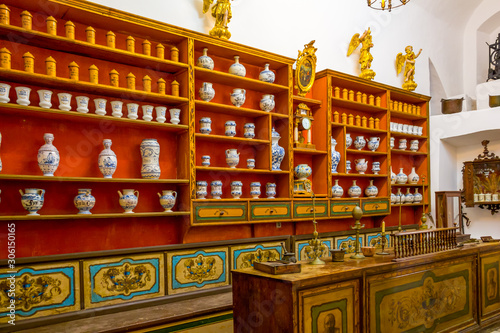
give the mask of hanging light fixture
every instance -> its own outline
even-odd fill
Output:
[[[395,0],[397,3],[394,5],[392,4],[393,0],[367,0],[367,3],[369,7],[377,10],[386,10],[390,11],[394,8],[396,8],[404,5],[408,3],[410,0]]]

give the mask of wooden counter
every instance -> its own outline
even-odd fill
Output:
[[[475,245],[392,262],[393,256],[377,256],[361,260],[351,260],[348,255],[342,263],[328,262],[324,265],[309,265],[304,262],[301,273],[281,275],[270,275],[251,268],[232,271],[234,318],[234,332],[243,332],[277,332],[414,332],[473,331],[500,321],[499,269],[500,261],[500,243]]]

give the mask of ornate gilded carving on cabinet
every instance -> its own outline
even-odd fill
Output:
[[[339,237],[335,237],[335,243],[336,249],[344,249],[346,253],[353,253],[355,252],[356,242],[356,237],[354,236],[341,236]],[[359,247],[363,246],[364,241],[364,237],[360,237],[359,240]]]
[[[163,253],[137,256],[122,258],[116,258],[84,261],[84,299],[86,308],[90,308],[136,300],[161,296],[165,294],[164,282]]]
[[[453,328],[458,324],[473,318],[472,263],[469,258],[452,263],[446,262],[447,267],[438,267],[445,264],[428,265],[426,271],[415,272],[409,270],[376,276],[368,279],[369,291],[369,327],[371,332],[434,332]]]
[[[306,333],[321,332],[333,332],[337,333],[344,332],[349,333],[359,331],[358,313],[359,309],[359,302],[358,298],[359,292],[359,285],[357,280],[300,291],[299,292],[299,331]]]
[[[381,247],[381,243],[382,237],[381,233],[367,233],[369,234],[365,234],[365,242],[366,246],[370,246],[379,248]],[[391,247],[391,241],[390,243],[391,238],[389,234],[385,234],[385,235],[386,240],[385,247]]]
[[[309,244],[309,240],[303,241],[295,241],[295,251],[297,260],[309,260],[316,259],[312,248]],[[321,248],[320,258],[330,257],[329,249],[333,248],[333,238],[322,238],[321,241],[322,241]]]
[[[280,260],[282,252],[282,248],[280,243],[276,242],[277,243],[268,243],[252,245],[237,246],[231,247],[232,259],[233,257],[232,265],[232,269],[239,269],[243,268],[252,267],[255,261],[260,262],[264,262]]]
[[[480,293],[481,295],[480,299],[482,300],[481,305],[481,313],[482,317],[498,311],[500,310],[500,296],[499,287],[500,279],[499,275],[500,257],[500,253],[496,253],[492,255],[481,257],[481,269],[480,267],[482,281]]]
[[[315,39],[309,43],[304,45],[304,51],[298,51],[298,56],[296,64],[296,73],[295,71],[296,79],[295,78],[296,84],[295,86],[298,90],[297,94],[303,97],[310,91],[315,81],[316,65],[317,58],[314,52],[318,49],[313,46]]]
[[[36,265],[28,267],[17,267],[17,273],[11,273],[5,269],[0,270],[0,305],[1,309],[0,316],[0,323],[6,323],[11,319],[9,316],[9,308],[11,297],[15,298],[16,309],[15,316],[16,320],[22,320],[80,310],[80,301],[78,263],[74,262],[70,262],[63,264]],[[15,279],[10,279],[11,275],[15,276]],[[9,291],[14,290],[14,295]]]
[[[168,289],[168,294],[174,294],[197,290],[212,288],[229,284],[228,263],[228,248],[213,248],[201,250],[197,249],[175,252],[167,252]]]

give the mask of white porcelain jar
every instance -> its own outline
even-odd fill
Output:
[[[172,212],[172,209],[175,205],[177,196],[177,192],[172,190],[164,190],[163,189],[162,194],[158,193],[160,204],[164,210],[164,212]]]
[[[246,70],[244,66],[239,62],[240,57],[238,56],[234,56],[234,58],[235,62],[231,65],[229,69],[229,73],[235,75],[244,77],[245,75],[246,77]]]
[[[274,95],[270,94],[264,94],[261,99],[259,105],[261,110],[264,111],[269,112],[273,110],[275,106],[275,99]]]
[[[160,123],[164,123],[166,120],[166,114],[167,108],[163,106],[157,106],[155,107],[156,115],[156,121]]]
[[[211,195],[213,199],[221,199],[222,193],[222,181],[218,180],[216,180],[211,182]]]
[[[77,96],[75,98],[77,102],[77,107],[76,111],[82,113],[88,113],[89,111],[88,107],[90,98],[86,96]]]
[[[267,183],[266,186],[266,193],[267,199],[275,199],[276,193],[276,184],[274,183]]]
[[[199,122],[200,124],[200,133],[205,134],[210,134],[212,130],[211,128],[211,124],[212,124],[211,118],[207,117],[202,117]]]
[[[123,192],[117,191],[119,195],[119,202],[120,206],[124,209],[124,213],[134,213],[133,210],[137,206],[138,202],[139,192],[132,189],[124,189]]]
[[[105,178],[112,178],[112,176],[116,170],[117,166],[117,159],[116,155],[110,148],[112,144],[112,140],[108,139],[104,139],[103,144],[104,148],[99,155],[98,159],[98,163],[99,169]]]
[[[59,165],[60,159],[59,153],[56,147],[52,143],[54,139],[54,135],[51,133],[45,133],[43,138],[46,143],[39,148],[37,157],[38,165],[42,172],[44,176],[54,176],[54,173],[57,169]]]
[[[58,93],[57,96],[58,96],[59,104],[59,109],[65,111],[70,111],[71,109],[71,101],[72,95],[68,93]]]
[[[31,89],[32,88],[26,87],[21,87],[19,86],[15,88],[17,94],[17,98],[16,103],[20,105],[27,106],[30,104],[30,98],[29,100]]]
[[[244,137],[248,139],[253,139],[255,136],[255,124],[253,123],[246,123],[244,126]]]
[[[106,99],[98,98],[99,99],[94,99],[95,107],[95,113],[102,116],[106,115],[106,105],[107,101]],[[129,113],[130,115],[130,110]]]
[[[202,56],[200,56],[197,60],[197,64],[195,64],[199,67],[205,68],[211,70],[215,69],[214,68],[214,62],[212,58],[208,56],[208,48],[204,48],[202,52]]]
[[[253,199],[258,199],[261,193],[260,186],[261,188],[261,186],[260,182],[252,182],[250,185],[250,195],[251,195]]]
[[[242,187],[243,185],[241,181],[234,181],[232,182],[231,183],[231,195],[233,198],[234,199],[238,199],[241,197],[242,193]]]
[[[212,83],[207,82],[203,82],[201,87],[199,90],[199,95],[202,100],[206,102],[207,102],[211,101],[214,97],[215,95],[215,91],[212,85]]]
[[[234,137],[236,134],[236,122],[232,120],[229,120],[225,122],[225,135],[230,137]]]
[[[117,101],[112,101],[110,102],[112,111],[112,116],[115,117],[119,118],[122,117],[123,113],[122,112],[123,103],[124,102],[120,101],[115,100]]]
[[[241,107],[245,102],[246,98],[246,90],[244,89],[239,88],[235,88],[231,94],[230,95],[230,99],[232,104],[237,107]]]
[[[40,102],[39,101],[39,106],[43,108],[51,108],[52,105],[51,100],[53,92],[52,91],[43,89],[44,90],[38,90],[37,93],[38,93]]]
[[[95,206],[96,201],[95,197],[91,195],[91,189],[78,189],[78,193],[74,200],[75,207],[79,210],[78,214],[93,214],[89,211]]]
[[[260,72],[259,76],[259,80],[264,82],[273,83],[275,80],[275,76],[274,72],[269,69],[270,64],[265,64],[264,66],[264,70]]]

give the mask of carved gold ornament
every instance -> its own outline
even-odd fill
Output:
[[[317,56],[316,58],[315,51],[318,49],[313,46],[315,39],[309,43],[304,45],[304,51],[298,51],[298,57],[296,63],[296,71],[295,75],[296,83],[295,88],[298,89],[298,95],[304,97],[311,89],[314,83],[315,78],[316,66]]]

